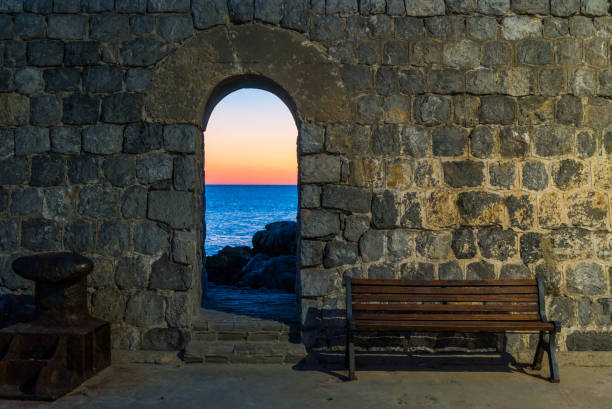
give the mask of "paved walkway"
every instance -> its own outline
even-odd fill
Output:
[[[467,368],[463,367],[449,367],[443,370],[420,368],[406,368],[396,371],[358,371],[359,381],[345,382],[343,371],[301,368],[279,365],[221,365],[213,364],[177,366],[132,364],[112,366],[54,404],[0,401],[0,408],[102,408],[106,409],[171,408],[218,408],[229,409],[252,408],[270,409],[283,408],[349,408],[364,409],[371,408],[510,409],[549,408],[610,409],[612,400],[612,367],[561,367],[561,384],[552,384],[544,380],[524,373],[514,372],[503,366]]]

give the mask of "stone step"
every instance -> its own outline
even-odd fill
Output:
[[[215,331],[192,330],[192,340],[195,341],[209,342],[222,341],[232,341],[236,343],[268,342],[272,343],[283,342],[289,342],[292,337],[290,331],[261,331],[257,330],[253,331],[239,331],[235,330]]]
[[[191,341],[185,350],[183,360],[187,363],[270,363],[296,363],[307,357],[307,352],[303,344],[299,344],[286,342],[282,343],[238,343],[226,341],[209,342],[197,341]]]

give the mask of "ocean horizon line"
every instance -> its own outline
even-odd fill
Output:
[[[296,184],[206,184],[203,186],[295,186],[299,186]]]

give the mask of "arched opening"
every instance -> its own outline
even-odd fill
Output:
[[[203,290],[203,308],[289,323],[297,323],[297,265],[298,231],[296,222],[298,206],[297,157],[298,117],[292,100],[284,90],[272,81],[263,77],[247,75],[228,79],[217,86],[209,98],[203,118],[205,228]]]

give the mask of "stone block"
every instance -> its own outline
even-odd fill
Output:
[[[444,175],[444,182],[451,187],[457,188],[458,187],[474,187],[482,185],[484,181],[484,163],[470,160],[463,161],[457,161],[445,162],[442,164]]]
[[[490,69],[482,68],[474,71],[468,72],[467,77],[467,91],[473,94],[483,95],[484,94],[491,94],[496,92],[498,88],[497,83],[497,76],[496,72]]]
[[[457,262],[451,261],[452,262],[443,263],[438,266],[438,275],[440,280],[463,280],[463,272],[461,268]]]
[[[431,144],[431,138],[429,133],[422,126],[404,126],[402,128],[401,137],[402,153],[409,155],[416,158],[422,158],[428,154]]]
[[[491,228],[478,231],[478,246],[483,257],[495,259],[503,261],[513,257],[517,254],[516,233],[510,229],[505,230],[501,228]]]
[[[55,68],[53,69],[48,69],[44,71],[43,76],[45,83],[45,91],[53,93],[67,91],[77,91],[80,89],[81,81],[81,72],[74,68]],[[83,111],[87,111],[90,109],[85,96],[79,96],[83,99],[75,102],[83,102]],[[76,94],[64,100],[64,108],[66,108],[66,100],[68,99],[75,98]],[[97,118],[97,104],[95,108],[96,114],[96,120]],[[76,116],[74,112],[72,114]]]
[[[415,253],[415,241],[410,231],[401,229],[395,229],[389,231],[387,235],[387,252],[389,260],[394,261],[398,261],[412,257]],[[384,244],[384,238],[379,241]]]
[[[465,26],[466,24],[464,16],[442,16],[440,17],[433,17],[424,19],[425,29],[434,37],[444,40],[457,39],[465,37]]]
[[[598,95],[612,97],[612,69],[608,69],[599,72],[599,84]]]
[[[395,65],[406,64],[409,62],[409,43],[401,40],[395,41],[389,41],[385,42],[383,52],[383,64]]]
[[[481,97],[481,102],[479,110],[479,117],[481,122],[487,124],[511,124],[515,121],[517,107],[515,100],[509,97],[497,95],[485,96]]]
[[[167,45],[163,42],[152,38],[139,38],[121,43],[120,50],[120,61],[122,65],[133,66],[148,66],[154,64],[166,55],[168,51]]]
[[[464,74],[461,70],[453,69],[434,69],[429,72],[429,87],[431,92],[438,94],[451,94],[465,92],[465,83]]]
[[[525,125],[533,125],[549,123],[553,120],[553,104],[552,99],[538,96],[531,96],[527,97],[519,98],[519,111],[518,115],[519,123]]]
[[[193,191],[195,187],[195,167],[194,158],[190,156],[183,156],[174,158],[173,169],[174,167],[173,176],[173,185],[176,190],[186,190]]]
[[[85,68],[83,74],[83,85],[86,92],[93,93],[110,93],[122,90],[122,84],[123,74],[120,68],[113,66],[103,65],[105,66],[97,66]]]
[[[399,227],[400,223],[400,215],[399,200],[393,192],[394,191],[387,190],[382,193],[374,194],[372,202],[372,223],[375,228],[390,228]]]
[[[83,11],[91,13],[101,12],[114,11],[114,0],[81,0],[81,6]]]
[[[88,21],[88,17],[83,15],[69,14],[53,14],[48,16],[47,34],[48,38],[64,40],[79,40],[84,38]]]
[[[609,63],[607,52],[608,45],[607,41],[602,39],[596,38],[584,42],[584,49],[585,61],[590,64],[594,66],[606,67]]]
[[[111,154],[121,152],[123,144],[123,127],[117,125],[105,124],[98,124],[84,129],[82,136],[82,147],[85,152],[97,154]]]
[[[223,24],[228,14],[227,5],[227,0],[195,0],[191,2],[191,7],[194,27],[198,29],[205,29],[219,24]]]
[[[62,246],[61,239],[61,235],[62,229],[60,224],[54,221],[43,219],[29,219],[21,221],[21,246],[26,249],[37,252],[50,251],[55,251],[60,250]]]
[[[65,184],[66,174],[66,164],[63,158],[55,156],[37,156],[32,159],[31,176],[30,184],[34,186],[52,186]]]
[[[192,153],[195,151],[196,137],[201,134],[197,128],[197,127],[190,125],[168,125],[163,127],[163,136],[164,146],[169,152]]]
[[[136,122],[141,119],[144,102],[143,96],[139,94],[123,93],[117,93],[104,98],[102,104],[102,119],[104,122],[117,123],[123,123]]]
[[[123,290],[138,289],[145,289],[148,284],[148,263],[145,257],[137,255],[131,255],[120,258],[118,261],[115,276],[115,281],[119,289]]]
[[[511,62],[512,58],[512,49],[507,43],[501,42],[494,41],[485,43],[483,46],[482,51],[481,64],[486,67],[490,67],[505,66]]]
[[[527,161],[523,163],[522,170],[522,182],[524,187],[530,190],[534,190],[536,191],[545,189],[548,185],[548,181],[549,177],[544,163],[537,161]]]
[[[503,19],[502,24],[502,30],[503,38],[510,40],[519,40],[536,37],[541,37],[543,28],[541,19],[527,16],[511,16]]]
[[[134,246],[134,251],[145,254],[156,254],[163,250],[167,250],[169,239],[169,232],[156,223],[145,221],[136,223],[134,230],[133,240]]]
[[[528,39],[518,44],[517,49],[517,60],[521,63],[531,65],[551,65],[554,61],[554,57],[552,43],[548,41]]]
[[[0,185],[19,185],[25,183],[29,176],[29,166],[27,160],[24,158],[9,157],[5,159],[0,159]]]
[[[45,0],[25,0],[23,1],[15,1],[14,4],[22,3],[24,11],[29,12],[44,14],[50,14],[53,10],[53,3]]]
[[[592,19],[584,16],[574,16],[569,18],[569,28],[571,36],[579,38],[586,38],[591,36],[593,32],[594,27],[593,26]]]
[[[369,212],[372,198],[370,191],[352,186],[330,185],[322,187],[322,206],[324,207],[343,210],[351,212],[364,213]]]
[[[377,261],[383,257],[385,245],[385,232],[377,230],[368,230],[363,234],[359,240],[359,252],[363,261],[366,262]]]
[[[607,196],[601,192],[584,192],[573,194],[568,196],[568,216],[571,223],[575,226],[601,228],[605,228],[607,223],[608,215]]]
[[[576,266],[568,268],[566,273],[567,279],[567,289],[569,294],[592,295],[601,295],[605,293],[607,289],[606,279],[604,271],[601,265],[593,262],[580,262]]]
[[[515,181],[515,167],[514,163],[510,162],[501,162],[499,163],[493,163],[489,165],[489,172],[490,182],[491,186],[507,189],[511,189],[514,185]]]
[[[187,15],[170,15],[166,16],[162,16],[158,17],[157,32],[161,37],[168,41],[181,41],[189,37],[193,34],[193,25],[191,17]]]
[[[514,126],[510,127],[502,127],[500,134],[500,152],[503,158],[511,158],[524,157],[529,154],[529,147],[530,137],[527,128],[519,126]]]
[[[192,284],[192,273],[190,267],[175,263],[171,261],[168,255],[165,254],[151,265],[151,274],[148,288],[155,289],[183,291],[190,289]]]
[[[92,252],[94,245],[95,227],[93,223],[83,219],[78,219],[67,223],[64,232],[63,239],[64,247],[67,249],[80,254]]]
[[[567,20],[562,18],[551,17],[549,18],[543,18],[543,34],[545,38],[558,38],[563,37],[569,34],[569,25]]]
[[[140,186],[131,186],[124,191],[121,208],[122,215],[126,218],[142,218],[146,217],[147,203],[147,188]]]
[[[588,258],[593,256],[593,245],[591,232],[585,229],[570,227],[563,227],[554,230],[549,234],[550,246],[550,255],[555,260],[571,260],[583,258]]]
[[[308,0],[284,0],[284,14],[281,22],[281,26],[303,32],[307,31],[309,18],[309,4]]]
[[[509,11],[510,7],[510,0],[477,0],[478,10],[480,13],[490,15],[502,15]]]
[[[42,209],[43,197],[38,189],[26,187],[14,190],[11,193],[11,214],[14,216],[33,215],[40,214]]]
[[[13,29],[16,35],[23,39],[29,39],[44,38],[47,26],[45,19],[42,15],[26,13],[15,15]],[[4,27],[10,31],[10,21],[4,24]],[[0,37],[7,39],[11,39],[11,36],[5,37],[7,36],[0,33]]]
[[[450,232],[442,231],[421,231],[416,238],[416,250],[417,254],[428,259],[437,260],[443,260],[448,258],[451,247],[451,236]]]
[[[336,291],[339,287],[341,277],[337,269],[305,268],[300,270],[300,273],[302,296],[307,297],[318,297],[327,295],[334,291]]]
[[[500,280],[524,280],[533,278],[528,268],[523,264],[505,264],[501,267],[500,276]]]
[[[62,42],[56,41],[34,41],[29,43],[28,42],[27,54],[28,64],[35,66],[58,66],[62,64],[64,57],[64,46]]]
[[[443,45],[439,42],[429,39],[416,41],[411,44],[410,56],[412,64],[419,66],[442,65],[443,61]]]
[[[425,201],[424,199],[426,217],[428,226],[433,228],[448,227],[455,225],[458,221],[458,216],[456,206],[456,193],[445,190],[435,190],[427,194]]]
[[[467,68],[473,68],[479,65],[480,57],[480,49],[477,43],[470,40],[461,40],[454,43],[447,43],[444,48],[444,59],[447,64],[452,67]]]
[[[497,20],[493,17],[471,17],[466,19],[467,25],[467,29],[469,36],[477,40],[493,40],[498,38],[499,34],[499,26]]]
[[[152,71],[145,69],[132,68],[127,71],[126,78],[126,86],[128,91],[142,92],[146,91],[147,87],[151,81],[152,75]]]
[[[321,187],[316,185],[303,185],[300,187],[301,191],[301,197],[300,208],[315,208],[320,207],[321,203]]]
[[[172,228],[183,229],[195,226],[196,222],[196,218],[193,194],[187,192],[153,191],[149,193],[148,206],[148,217],[153,220],[160,221],[169,224]]]
[[[119,199],[119,190],[116,188],[105,187],[100,185],[88,185],[80,189],[79,196],[78,213],[84,216],[101,219],[108,219],[116,216]]]
[[[595,331],[577,331],[568,335],[566,339],[566,346],[569,351],[608,351],[612,350],[612,332],[602,331],[603,332]]]
[[[0,91],[5,92],[12,91],[13,89],[12,76],[12,71],[8,69],[0,69]],[[0,47],[0,64],[2,61],[2,47]]]
[[[588,126],[596,128],[604,128],[612,124],[612,102],[606,98],[593,97],[588,99],[588,101],[585,112],[585,122]]]
[[[43,190],[44,198],[42,212],[43,218],[61,221],[68,219],[74,213],[75,203],[74,191],[72,187],[59,186],[57,187],[51,187]]]
[[[132,325],[145,327],[149,327],[162,324],[164,321],[164,297],[152,291],[147,291],[145,292],[137,292],[130,296],[127,302],[125,316],[125,322]]]
[[[374,87],[378,94],[382,95],[387,96],[397,91],[398,83],[398,78],[397,73],[394,67],[381,66],[376,70],[375,77]]]
[[[570,38],[566,38],[557,41],[556,46],[557,60],[559,64],[567,65],[580,63],[582,59],[582,49],[580,41],[575,39]]]
[[[495,132],[493,128],[488,126],[476,126],[470,134],[470,149],[472,155],[478,158],[489,158],[495,146]]]
[[[151,15],[136,15],[130,17],[130,33],[136,35],[141,35],[150,34],[154,32],[156,27],[156,21],[155,16]]]
[[[98,253],[115,257],[119,256],[128,250],[129,246],[129,241],[130,231],[129,226],[125,223],[117,221],[106,221],[101,224],[98,232],[96,249]]]
[[[175,231],[172,240],[172,257],[174,262],[185,264],[195,264],[196,251],[195,249],[197,243],[192,232]]]
[[[15,146],[14,133],[12,129],[6,128],[0,128],[0,159],[8,156],[12,156],[14,153]]]
[[[459,193],[457,201],[460,216],[467,225],[475,226],[500,225],[505,218],[505,207],[501,198],[495,194],[479,191],[468,191]]]
[[[577,142],[578,156],[581,158],[588,158],[593,156],[597,152],[598,146],[598,138],[592,133],[588,131],[578,132],[577,138]],[[610,135],[612,136],[612,132]]]
[[[498,85],[500,92],[506,94],[514,96],[522,96],[532,94],[535,92],[535,78],[534,71],[528,68],[510,68],[499,73],[498,78]]]
[[[593,95],[596,94],[597,85],[596,72],[595,70],[588,68],[581,68],[576,69],[571,73],[570,84],[571,89],[574,95],[581,96]]]
[[[523,263],[528,264],[534,263],[538,261],[543,258],[542,240],[542,236],[540,233],[530,232],[522,235],[521,234],[519,246],[520,252],[520,256]]]
[[[405,0],[406,13],[410,16],[428,16],[443,15],[445,12],[445,4],[443,0]]]
[[[21,126],[23,127],[16,128],[14,132],[14,138],[15,154],[24,156],[39,153],[48,152],[50,148],[49,129],[40,127],[30,126]]]
[[[335,267],[348,264],[351,265],[356,262],[358,252],[356,243],[345,242],[341,241],[332,241],[327,243],[324,250],[323,264],[325,268]]]
[[[20,67],[26,65],[26,43],[19,41],[4,41],[4,65],[10,67]]]
[[[475,235],[473,230],[465,228],[460,228],[452,231],[452,238],[451,247],[456,258],[459,259],[468,259],[473,258],[476,254],[477,250],[476,245],[476,240]]]
[[[420,124],[429,125],[434,125],[443,123],[449,120],[450,116],[450,103],[448,99],[444,97],[433,95],[429,95],[427,96],[419,96],[414,99],[414,109],[415,121]]]
[[[124,133],[124,151],[127,153],[143,153],[155,150],[160,149],[162,145],[162,128],[161,124],[151,123],[143,123],[141,124],[131,124],[126,127]]]
[[[190,319],[190,308],[192,303],[188,292],[177,292],[167,298],[166,321],[169,327],[175,328],[178,327],[187,327],[191,324]],[[184,348],[187,340],[180,340],[180,336],[178,340],[166,341],[166,345],[162,346],[164,350],[173,349],[175,350]],[[175,330],[174,331],[179,333],[182,336],[184,332]],[[163,338],[168,338],[167,336]]]
[[[73,94],[63,100],[63,114],[62,121],[67,124],[92,124],[97,122],[99,113],[99,102],[98,98],[82,94]]]
[[[341,177],[342,159],[337,156],[322,154],[317,154],[315,155],[311,155],[303,156],[299,159],[300,163],[299,170],[301,183],[336,183],[340,182]]]
[[[566,159],[555,163],[554,162],[552,169],[552,177],[556,185],[559,189],[566,190],[578,188],[584,185],[588,182],[587,177],[587,170],[582,162],[580,162],[570,159]]]
[[[316,266],[322,264],[323,258],[324,243],[320,241],[302,241],[300,248],[300,266],[305,267]]]
[[[349,241],[356,241],[369,229],[370,221],[369,217],[364,215],[350,215],[345,218],[344,223],[343,237]]]
[[[16,250],[18,245],[18,226],[16,221],[12,220],[0,220],[0,250],[7,253]]]
[[[167,12],[175,12],[179,13],[184,12],[190,12],[190,0],[148,0],[147,12],[152,12],[162,13]]]
[[[507,207],[511,226],[525,230],[531,229],[535,222],[535,213],[534,208],[535,198],[528,195],[514,196],[516,195],[511,195],[506,198],[505,202]]]
[[[32,94],[43,91],[43,84],[42,73],[39,69],[27,67],[25,68],[19,69],[14,72],[13,80],[15,89],[19,92],[23,94]]]
[[[147,184],[172,179],[173,161],[171,155],[160,153],[152,153],[150,154],[142,155],[137,158],[136,170],[137,178],[140,183]]]
[[[568,128],[560,126],[550,125],[543,125],[535,128],[532,135],[534,148],[537,155],[543,157],[549,157],[570,154],[572,151],[575,144],[575,136],[572,128]]]
[[[409,96],[399,95],[392,95],[384,99],[384,114],[385,122],[392,123],[406,123],[411,117],[410,109],[411,105],[411,100]]]
[[[305,210],[300,211],[300,229],[302,238],[321,238],[333,236],[340,232],[340,226],[339,215],[333,212],[321,210]]]
[[[99,61],[100,53],[100,46],[98,42],[92,41],[80,41],[78,42],[70,42],[65,44],[64,64],[68,66],[74,66],[89,65],[97,63]]]
[[[98,158],[87,155],[81,155],[68,158],[68,177],[71,183],[76,184],[80,184],[95,181],[98,179]]]
[[[482,261],[474,262],[467,265],[466,272],[466,280],[488,280],[495,279],[494,265],[483,260]]]
[[[60,127],[52,127],[50,133],[51,147],[51,151],[57,153],[80,153],[81,149],[81,130],[73,127],[62,126]]]
[[[383,113],[382,111],[383,97],[378,95],[364,95],[357,98],[357,115],[365,121],[377,121],[381,117]]]
[[[41,125],[52,125],[59,122],[61,116],[60,109],[60,101],[58,97],[51,95],[35,95],[30,100],[30,120],[32,124]]]
[[[394,124],[385,124],[387,125],[377,126],[372,130],[372,134],[370,144],[371,149],[374,154],[398,154],[400,150],[400,128]]]
[[[432,132],[433,154],[437,156],[460,156],[464,154],[467,148],[467,143],[468,137],[467,132],[465,129],[453,126],[443,126],[438,128],[437,128]]]
[[[417,68],[401,69],[399,75],[399,83],[400,91],[406,94],[420,94],[424,92],[425,88],[425,78],[422,70]]]
[[[134,183],[136,174],[134,159],[129,155],[118,155],[106,158],[103,163],[104,177],[114,186],[127,186]]]

